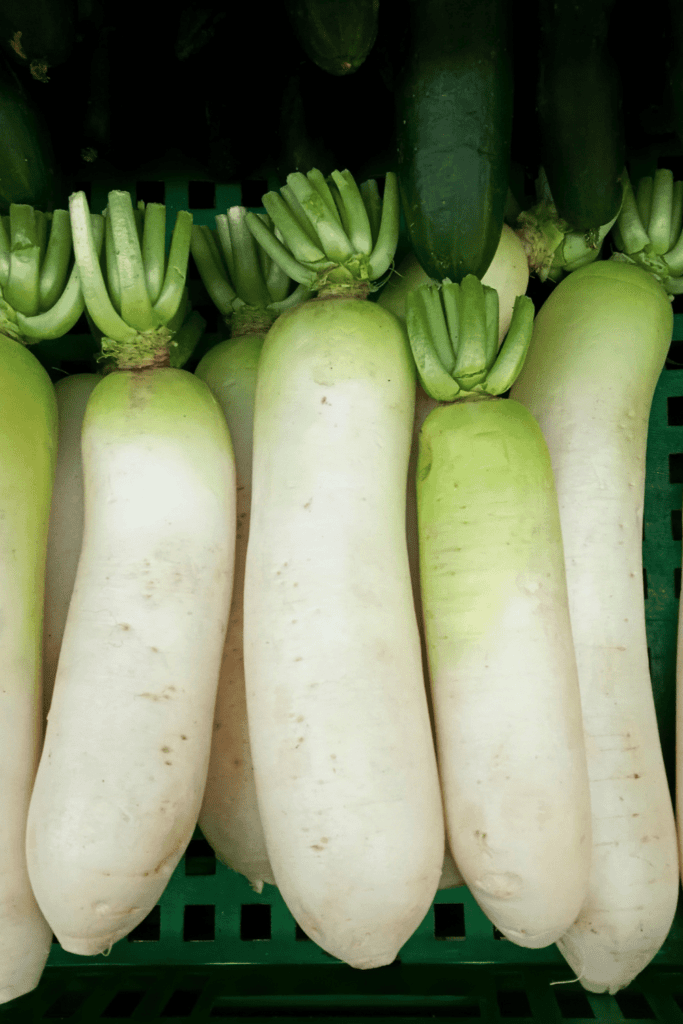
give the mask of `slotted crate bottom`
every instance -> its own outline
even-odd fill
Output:
[[[396,964],[364,973],[347,967],[300,966],[295,968],[222,965],[190,968],[83,968],[68,972],[48,967],[40,987],[23,1009],[13,1020],[123,1023],[132,1021],[161,1022],[174,1019],[205,1024],[228,1019],[235,1024],[262,1024],[281,1020],[289,1024],[341,1024],[344,1020],[358,1024],[403,1024],[446,1021],[459,1024],[577,1024],[584,1021],[683,1024],[683,972],[673,968],[648,969],[624,991],[612,997],[587,993],[577,986],[557,985],[568,973],[560,969],[477,965],[445,966]]]
[[[114,945],[108,957],[82,958],[64,951],[55,942],[38,990],[0,1008],[0,1020],[25,1021],[109,1022],[185,1020],[203,1024],[228,1018],[235,1024],[274,1021],[396,1021],[508,1022],[653,1021],[683,1024],[683,915],[679,914],[665,946],[638,979],[615,997],[590,995],[581,988],[554,945],[542,950],[525,950],[500,937],[465,888],[440,891],[427,916],[391,966],[366,972],[353,970],[322,951],[301,932],[275,888],[267,885],[259,896],[243,878],[220,864],[198,829],[160,901],[134,932]],[[650,421],[643,541],[647,626],[652,678],[666,764],[672,791],[674,776],[676,636],[681,575],[681,497],[683,481],[683,369],[667,368],[658,383]],[[164,181],[92,183],[91,209],[103,209],[109,187],[129,189],[134,200],[166,201],[169,234],[179,208],[191,209],[196,223],[213,225],[214,215],[243,200],[240,187],[170,179]],[[73,338],[63,360],[75,359],[92,345],[90,338]],[[683,344],[683,314],[675,316],[671,366]],[[256,204],[267,183],[257,182],[244,191],[245,205]],[[59,343],[45,343],[41,358],[58,360]],[[217,340],[215,316],[201,350]],[[209,321],[212,310],[199,305]]]

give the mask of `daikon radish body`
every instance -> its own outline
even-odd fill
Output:
[[[589,893],[580,914],[557,945],[587,991],[614,993],[630,983],[661,948],[673,921],[679,890],[678,857],[674,816],[663,761],[649,673],[642,570],[642,533],[647,429],[652,398],[672,337],[672,311],[666,292],[649,273],[631,264],[611,260],[596,262],[569,275],[555,288],[537,315],[528,359],[510,394],[529,409],[540,425],[550,451],[560,508],[572,628],[579,675],[591,789],[593,844]]]
[[[406,482],[413,420],[415,377],[405,331],[394,316],[362,298],[321,297],[282,314],[270,330],[261,355],[255,405],[252,511],[245,584],[245,665],[250,738],[259,806],[274,876],[285,901],[303,930],[325,950],[359,969],[389,964],[429,910],[441,876],[444,850],[443,811],[421,666],[420,644],[411,589],[405,527]]]
[[[426,419],[420,437],[417,484],[421,587],[440,777],[443,792],[449,848],[468,888],[489,918],[505,936],[523,947],[538,948],[554,943],[578,915],[587,891],[590,859],[590,805],[577,673],[570,629],[558,509],[547,448],[535,421],[520,404],[501,399],[465,400],[436,408]]]
[[[81,429],[86,406],[93,389],[102,378],[96,373],[83,373],[68,376],[57,381],[55,387],[59,419],[59,434],[54,485],[52,494],[45,577],[45,602],[43,636],[43,707],[46,720],[50,705],[61,644],[80,554],[83,529],[83,490],[81,444]]]
[[[84,955],[101,953],[132,930],[152,910],[194,833],[206,780],[218,675],[231,598],[235,525],[235,475],[231,444],[224,416],[205,383],[183,370],[168,368],[111,372],[92,390],[83,425],[84,533],[75,584],[65,627],[44,746],[30,804],[26,845],[31,882],[39,904],[64,950]]]
[[[414,602],[420,635],[424,679],[427,684],[429,677],[429,671],[425,637],[424,632],[422,599],[419,578],[419,556],[416,487],[416,478],[420,431],[429,413],[438,406],[439,402],[425,393],[421,386],[417,383],[413,435],[408,476],[406,503],[406,526],[409,561]],[[438,888],[442,889],[463,886],[465,882],[453,859],[446,835],[442,874]],[[425,685],[426,696],[435,744],[436,738],[431,692],[431,687]]]
[[[515,298],[526,293],[529,277],[527,260],[518,236],[508,225],[504,224],[499,244],[492,262],[481,282],[496,289],[499,296],[499,345],[503,341],[510,325]],[[416,389],[414,428],[408,477],[406,522],[411,579],[423,654],[423,667],[425,680],[429,678],[424,632],[420,586],[415,478],[419,444],[419,433],[428,414],[439,405],[438,401],[427,395],[418,382]],[[405,307],[407,294],[413,288],[430,282],[414,254],[410,253],[403,260],[378,297],[378,304],[393,313],[405,324]],[[446,846],[442,876],[439,889],[464,885],[464,881],[456,866],[446,840]],[[430,690],[427,686],[427,699],[433,728],[433,714]]]
[[[233,595],[221,666],[215,712],[211,755],[199,823],[200,828],[219,858],[229,867],[245,875],[256,892],[261,892],[264,882],[276,884],[269,861],[258,808],[249,737],[244,676],[243,623],[244,578],[251,509],[254,399],[258,364],[264,338],[263,333],[253,333],[220,342],[205,355],[196,370],[196,375],[205,381],[223,409],[232,439],[235,457],[237,490],[236,515],[237,523]]]

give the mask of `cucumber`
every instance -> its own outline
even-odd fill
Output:
[[[615,217],[619,210],[622,194],[622,175],[625,162],[624,131],[620,75],[609,48],[609,20],[615,0],[574,0],[570,3],[558,3],[554,0],[539,0],[540,39],[539,78],[537,104],[541,142],[540,156],[558,213],[575,230],[597,229]]]
[[[334,75],[345,75],[356,71],[365,60],[373,47],[377,35],[379,0],[285,0],[285,6],[298,39],[309,58],[322,69]]]
[[[32,103],[13,70],[0,57],[0,214],[7,215],[11,204],[28,204],[46,212],[55,208],[56,174],[52,143],[47,127],[40,113]]]
[[[509,0],[411,0],[408,4],[409,25],[405,56],[396,78],[395,101],[398,175],[404,214],[412,247],[425,273],[432,279],[459,282],[470,273],[482,278],[493,258],[501,236],[508,189],[513,103],[510,9]]]
[[[10,54],[18,63],[27,66],[34,78],[45,82],[49,81],[48,71],[50,67],[64,63],[70,56],[76,40],[77,6],[76,0],[3,0],[0,4],[0,38],[6,53]]]

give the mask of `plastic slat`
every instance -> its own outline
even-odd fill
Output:
[[[588,994],[578,987],[552,985],[554,969],[528,967],[521,970],[464,966],[434,978],[429,968],[414,968],[407,978],[405,970],[389,970],[390,979],[381,984],[382,970],[371,979],[357,979],[348,987],[349,971],[340,970],[338,985],[328,970],[277,971],[250,967],[243,971],[223,965],[200,968],[112,969],[81,967],[73,972],[48,971],[30,1002],[24,1002],[16,1017],[0,1014],[4,1020],[37,1022],[58,1019],[82,1022],[162,1021],[171,1018],[205,1024],[217,1019],[264,1024],[269,1020],[303,1021],[336,1024],[342,1019],[357,1024],[376,1019],[392,1024],[446,1020],[488,1024],[522,1024],[533,1021],[542,1024],[630,1021],[639,1024],[653,1020],[669,1024],[682,1024],[683,982],[680,971],[648,970],[630,988],[614,996]]]

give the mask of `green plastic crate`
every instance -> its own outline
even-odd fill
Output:
[[[554,946],[539,950],[524,950],[500,936],[464,887],[439,892],[430,911],[392,965],[367,972],[353,970],[320,949],[301,932],[274,886],[256,895],[244,878],[221,865],[198,829],[156,908],[129,936],[115,944],[108,957],[83,958],[63,951],[55,941],[40,985],[34,992],[0,1008],[0,1019],[19,1022],[68,1021],[74,1024],[181,1021],[203,1024],[228,1018],[235,1024],[286,1022],[395,1022],[456,1021],[462,1024],[647,1021],[683,1024],[683,911],[678,915],[664,948],[634,983],[614,997],[585,993]],[[666,764],[673,791],[675,747],[675,659],[681,568],[681,496],[683,480],[683,369],[666,369],[658,383],[650,419],[644,523],[644,581],[652,678]],[[170,235],[177,208],[191,209],[196,223],[213,224],[214,215],[243,200],[241,188],[166,176],[164,180],[94,182],[91,187],[91,209],[103,209],[109,187],[129,189],[134,198],[166,202]],[[91,340],[80,336],[70,341],[64,366],[93,350]],[[59,342],[40,346],[46,366],[58,366]],[[683,314],[675,316],[672,357],[683,347]],[[253,183],[244,205],[258,202],[264,183]],[[209,330],[202,351],[217,339]]]

